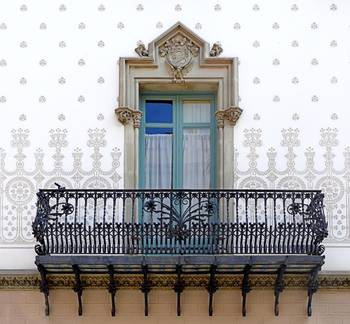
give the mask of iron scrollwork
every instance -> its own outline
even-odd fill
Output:
[[[315,255],[323,253],[322,241],[327,235],[327,225],[323,211],[323,195],[318,191],[294,191],[288,192],[275,190],[271,191],[237,190],[116,190],[86,189],[72,190],[60,189],[43,189],[38,193],[37,214],[33,226],[33,233],[39,243],[36,248],[37,254],[98,254],[102,253],[121,254],[184,254],[188,253],[205,254],[248,254],[252,253],[267,254],[302,254]],[[272,209],[270,201],[280,208]],[[73,212],[74,216],[66,217]],[[291,198],[293,204],[288,205]]]
[[[38,199],[37,202],[37,212],[36,217],[32,225],[33,230],[33,234],[39,244],[35,245],[35,252],[39,255],[45,255],[44,246],[44,240],[45,232],[50,221],[53,221],[63,216],[67,216],[73,213],[74,209],[73,205],[67,202],[60,202],[50,206],[50,199],[49,195],[39,191],[37,194]],[[57,191],[64,191],[66,188],[58,186]]]
[[[210,219],[214,216],[216,208],[216,204],[207,197],[202,200],[195,196],[193,197],[189,197],[190,193],[178,192],[170,200],[170,204],[165,203],[164,201],[155,199],[153,198],[145,202],[143,209],[148,213],[158,215],[157,221],[164,222],[172,225],[170,229],[170,235],[179,241],[183,241],[190,236],[190,231],[187,226],[194,222],[201,224],[209,223]],[[192,198],[196,198],[199,200],[194,203],[189,203],[192,202]]]
[[[320,193],[316,193],[314,197],[311,200],[310,204],[298,203],[293,203],[288,206],[287,210],[289,214],[294,215],[298,214],[302,216],[304,222],[308,222],[311,224],[311,228],[315,235],[314,245],[316,250],[316,254],[321,255],[324,253],[325,249],[324,245],[319,244],[328,236],[327,223],[324,212],[324,206],[323,204],[324,194]]]

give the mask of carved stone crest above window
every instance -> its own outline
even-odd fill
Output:
[[[166,57],[167,63],[171,66],[173,73],[175,82],[184,82],[183,76],[187,68],[189,68],[192,61],[192,58],[198,56],[199,51],[199,47],[192,43],[193,42],[181,34],[178,34],[171,39],[166,41],[163,45],[159,47],[159,52],[161,57]]]

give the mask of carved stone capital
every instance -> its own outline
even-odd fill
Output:
[[[224,126],[225,120],[227,120],[228,121],[230,125],[235,126],[242,112],[242,108],[232,106],[226,109],[217,111],[215,114],[218,128],[223,128]]]
[[[133,111],[133,118],[134,128],[140,128],[142,115],[142,112],[138,111]]]
[[[217,125],[218,128],[223,128],[224,126],[225,114],[226,113],[222,110],[218,111],[215,114]]]
[[[129,124],[129,123],[133,123],[134,128],[139,128],[140,126],[142,116],[142,112],[130,109],[129,107],[119,107],[115,109],[115,112],[119,121],[125,126]]]

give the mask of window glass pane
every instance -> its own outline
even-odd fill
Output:
[[[184,101],[183,104],[183,121],[186,123],[210,123],[210,102],[206,101]]]
[[[172,128],[153,128],[149,127],[149,129],[147,126],[146,130],[146,134],[172,134]]]
[[[146,123],[172,123],[173,119],[173,109],[172,101],[149,100],[148,100],[146,102],[145,113]]]
[[[210,167],[211,163],[210,158],[210,128],[185,128],[183,132],[183,189],[210,189]]]

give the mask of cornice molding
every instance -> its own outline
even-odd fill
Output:
[[[40,283],[40,279],[39,274],[0,274],[0,289],[39,289]],[[320,274],[318,280],[320,289],[350,289],[350,273],[346,274]],[[275,287],[276,275],[251,275],[249,280],[251,288],[264,289],[272,289]],[[116,275],[117,287],[127,289],[139,289],[143,281],[143,275]],[[82,282],[84,287],[89,288],[107,288],[109,282],[108,275],[82,275]],[[48,275],[49,288],[73,288],[74,284],[74,275]],[[173,289],[176,279],[176,275],[150,275],[150,282],[152,287],[157,288],[168,288]],[[242,275],[218,275],[217,278],[219,288],[224,288],[241,289],[242,279]],[[184,275],[183,279],[187,288],[206,288],[208,284],[208,276],[202,275]],[[303,289],[307,287],[308,277],[303,275],[285,275],[285,288],[298,288]]]

